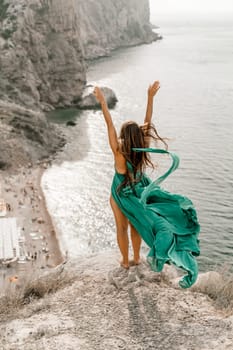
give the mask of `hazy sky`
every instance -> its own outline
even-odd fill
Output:
[[[233,12],[233,0],[150,0],[151,12],[161,13],[176,12],[205,12]]]

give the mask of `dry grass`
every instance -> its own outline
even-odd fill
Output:
[[[0,298],[0,316],[5,316],[10,317],[23,307],[28,304],[37,299],[40,299],[65,287],[72,284],[75,280],[77,278],[72,270],[70,271],[62,265],[51,272],[39,277],[29,278],[21,285],[16,285],[8,290],[4,296]]]
[[[227,270],[223,268],[220,272],[211,271],[202,275],[199,279],[197,283],[191,290],[199,292],[209,295],[207,296],[214,300],[215,306],[229,313],[233,314],[233,276]]]
[[[233,312],[233,278],[232,278],[225,282],[225,283],[220,290],[218,296],[217,295],[216,302],[217,306],[222,307],[232,312]]]

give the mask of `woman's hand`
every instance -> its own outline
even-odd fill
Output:
[[[159,81],[155,81],[152,85],[149,86],[148,91],[148,97],[153,98],[156,94],[160,88],[160,83]]]
[[[156,94],[160,88],[160,83],[159,81],[155,81],[152,85],[149,86],[148,91],[148,96],[147,103],[146,114],[144,120],[144,124],[149,123],[147,124],[151,123],[152,116],[153,112],[153,99]]]
[[[101,105],[104,103],[105,103],[105,98],[100,88],[99,87],[95,87],[94,90],[94,92],[93,92],[96,99]]]

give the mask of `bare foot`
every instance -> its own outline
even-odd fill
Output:
[[[125,269],[129,269],[129,264],[126,264],[121,261],[120,263],[121,267],[123,267]]]
[[[140,265],[141,264],[141,260],[139,259],[137,260],[133,259],[129,261],[129,266],[133,266]]]

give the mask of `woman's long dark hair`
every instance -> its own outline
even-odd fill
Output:
[[[139,126],[136,122],[132,121],[128,121],[123,124],[121,128],[120,135],[120,151],[128,162],[131,164],[133,171],[129,171],[128,166],[125,178],[121,185],[119,186],[118,191],[123,187],[127,185],[133,186],[134,183],[139,181],[144,171],[147,166],[154,168],[154,165],[151,161],[149,152],[137,152],[132,150],[132,148],[145,148],[149,147],[150,141],[153,140],[156,142],[161,141],[167,150],[167,144],[164,139],[160,137],[156,129],[153,124],[149,123]]]

